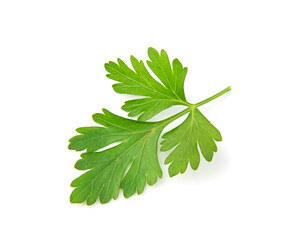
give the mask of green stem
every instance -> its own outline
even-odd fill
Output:
[[[195,104],[194,103],[195,107],[198,107],[207,103],[217,98],[222,95],[231,90],[231,87],[230,86],[228,87],[216,94],[202,101]]]
[[[167,125],[175,120],[189,112],[191,110],[189,106],[188,108],[187,108],[180,112],[172,116],[161,121],[159,122],[162,123],[162,125]]]
[[[164,126],[165,126],[177,119],[189,112],[193,110],[195,108],[205,104],[213,100],[222,95],[231,90],[231,87],[228,87],[218,93],[198,103],[194,104],[190,104],[189,107],[178,113],[170,117],[160,121],[158,122],[160,123]]]

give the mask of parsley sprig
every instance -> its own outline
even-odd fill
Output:
[[[199,166],[200,158],[199,148],[202,155],[207,161],[211,161],[217,149],[216,142],[222,140],[221,133],[205,117],[199,110],[198,107],[211,101],[229,91],[230,87],[200,102],[193,104],[187,102],[184,92],[184,82],[187,72],[178,59],[174,59],[171,65],[167,53],[163,50],[159,53],[153,48],[148,48],[148,55],[151,60],[146,63],[160,81],[156,81],[147,70],[144,63],[131,56],[132,71],[120,58],[116,62],[110,62],[104,65],[108,73],[107,77],[118,82],[112,86],[117,93],[143,96],[144,98],[129,100],[122,106],[123,110],[129,112],[128,116],[133,117],[138,116],[138,120],[123,118],[103,109],[103,113],[93,114],[93,120],[101,126],[79,128],[75,130],[80,134],[70,139],[69,149],[80,151],[87,150],[81,154],[81,159],[76,162],[75,168],[79,170],[88,170],[70,184],[74,189],[69,200],[73,203],[80,203],[85,201],[89,205],[93,204],[99,199],[101,203],[106,203],[113,199],[117,199],[121,188],[126,199],[136,193],[141,194],[147,184],[152,185],[156,183],[158,179],[162,177],[162,173],[157,155],[158,149],[158,140],[164,128],[169,124],[183,115],[188,114],[184,122],[162,136],[161,151],[166,151],[175,148],[166,159],[164,164],[170,164],[168,169],[170,177],[185,172],[189,162],[192,169],[196,170]],[[185,105],[186,109],[166,119],[155,122],[145,122],[162,111],[174,105]],[[119,143],[115,146],[104,150],[101,149],[113,143]]]

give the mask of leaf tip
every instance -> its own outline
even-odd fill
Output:
[[[155,50],[156,52],[156,49],[152,47],[148,47],[148,53],[150,51],[154,51]]]
[[[106,108],[102,108],[102,112],[106,115],[110,114],[110,113]]]
[[[168,173],[169,171],[169,175],[171,178],[177,175],[178,173],[179,172],[174,172],[169,170]]]
[[[67,150],[74,150],[74,148],[71,142],[70,142],[67,148],[69,149]]]
[[[148,55],[150,59],[150,56],[157,54],[159,55],[157,50],[155,48],[151,47],[149,47],[147,53],[148,51]]]
[[[167,55],[167,52],[163,49],[161,49],[160,53],[163,55]]]
[[[134,61],[138,61],[137,58],[132,55],[130,55],[130,58],[131,62]]]

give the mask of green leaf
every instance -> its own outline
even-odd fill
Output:
[[[198,169],[201,153],[207,161],[211,161],[217,149],[216,142],[222,140],[221,134],[202,114],[197,108],[228,92],[231,88],[229,87],[210,97],[197,103],[193,104],[187,102],[184,93],[184,82],[187,71],[177,59],[170,63],[167,53],[163,49],[159,54],[154,48],[148,48],[148,55],[151,60],[146,63],[159,80],[155,80],[149,73],[142,61],[138,61],[135,57],[131,56],[131,63],[134,70],[130,69],[122,60],[118,59],[118,63],[110,62],[105,65],[109,77],[119,83],[113,85],[114,90],[119,93],[143,96],[144,98],[127,101],[121,108],[128,112],[130,116],[138,116],[139,121],[124,118],[116,115],[104,109],[102,114],[98,113],[93,115],[93,120],[101,126],[83,127],[77,129],[78,135],[71,138],[69,148],[78,151],[87,150],[75,164],[75,169],[87,171],[72,182],[71,186],[75,188],[69,198],[72,203],[86,202],[89,206],[99,199],[101,203],[106,203],[112,199],[116,199],[121,189],[126,198],[136,193],[141,195],[146,185],[154,185],[158,179],[162,177],[162,173],[157,156],[158,148],[157,142],[165,126],[187,113],[189,114],[184,122],[162,136],[161,151],[173,150],[166,159],[164,164],[169,164],[169,175],[173,176],[179,173],[184,173],[189,163],[194,170]],[[174,105],[186,105],[186,109],[170,117],[158,122],[144,122],[163,110]],[[109,145],[116,144],[113,148]]]
[[[213,157],[213,153],[217,151],[217,147],[214,141],[221,141],[222,139],[220,132],[207,120],[197,108],[193,108],[186,119],[182,124],[170,131],[164,134],[162,137],[164,139],[161,143],[161,151],[167,151],[175,147],[176,147],[167,158],[165,161],[165,165],[171,163],[168,170],[171,177],[180,173],[184,173],[187,167],[189,162],[192,168],[192,169],[196,170],[198,168],[200,161],[200,155],[198,149],[198,145],[200,149],[202,154],[207,161],[211,161]]]
[[[150,68],[159,79],[161,83],[155,80],[150,74],[142,61],[138,61],[134,56],[131,56],[131,63],[134,70],[130,69],[121,59],[118,59],[118,63],[110,62],[104,65],[108,73],[107,77],[119,82],[119,83],[113,85],[113,89],[118,93],[145,96],[145,98],[137,99],[126,101],[122,108],[125,111],[129,112],[128,116],[133,117],[139,115],[138,120],[143,121],[148,120],[160,112],[174,105],[184,105],[188,106],[189,104],[186,100],[184,93],[184,82],[188,68],[184,68],[178,59],[174,59],[171,66],[167,53],[162,49],[160,54],[153,48],[148,48],[148,55],[151,61],[147,61],[147,63]]]
[[[162,177],[162,173],[157,156],[157,142],[164,125],[158,123],[140,122],[119,117],[104,109],[104,114],[97,114],[93,115],[94,121],[105,127],[88,127],[76,129],[81,134],[70,139],[69,149],[73,149],[79,151],[87,149],[86,153],[81,154],[82,158],[75,164],[75,168],[79,170],[89,170],[72,182],[71,186],[75,188],[71,195],[70,199],[72,203],[80,203],[86,201],[88,205],[94,204],[99,197],[101,203],[105,203],[118,197],[120,189],[121,188],[125,197],[129,197],[135,193],[141,194],[146,184],[152,185],[156,183],[157,179]],[[117,146],[101,151],[97,151],[111,143],[120,142]]]

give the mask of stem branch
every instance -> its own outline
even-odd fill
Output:
[[[167,125],[180,117],[193,110],[193,109],[205,104],[217,98],[222,95],[231,90],[231,87],[228,87],[218,93],[202,101],[195,104],[190,104],[187,108],[180,112],[170,117],[160,121],[164,126]]]
[[[161,121],[159,122],[161,122],[165,125],[167,125],[180,117],[184,115],[190,111],[190,108],[189,107],[180,112],[172,116]]]
[[[197,107],[198,107],[207,103],[219,97],[232,89],[231,88],[230,86],[228,87],[216,94],[202,101],[195,104],[193,104]]]

